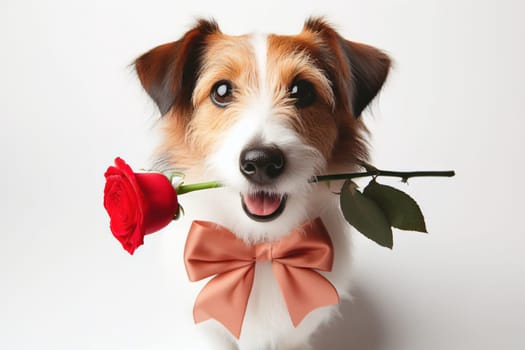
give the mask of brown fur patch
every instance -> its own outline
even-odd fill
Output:
[[[247,97],[257,89],[256,64],[248,36],[238,36],[214,35],[209,38],[209,43],[204,54],[203,66],[200,77],[196,85],[193,99],[195,111],[189,126],[189,141],[193,146],[197,157],[201,159],[212,152],[216,144],[225,134],[240,115],[246,102]],[[232,83],[234,103],[224,109],[214,105],[210,98],[211,90],[215,83],[222,80],[227,80]]]
[[[193,110],[189,119],[183,116],[184,110],[174,108],[171,117],[165,121],[166,127],[166,140],[159,150],[160,154],[169,154],[171,162],[182,168],[199,168],[204,158],[211,153],[216,144],[224,135],[229,128],[237,119],[252,92],[257,90],[258,85],[256,73],[256,65],[248,36],[229,36],[218,32],[207,37],[205,49],[202,53],[202,65],[193,93],[192,102]],[[232,82],[233,89],[234,103],[226,108],[221,108],[214,105],[210,98],[211,89],[219,80],[227,80]],[[187,124],[180,121],[187,119]]]
[[[305,142],[317,148],[323,155],[327,161],[329,167],[341,171],[356,164],[357,160],[366,160],[368,156],[364,139],[366,129],[361,121],[356,119],[349,110],[348,104],[343,101],[349,93],[349,84],[338,84],[334,77],[338,75],[345,75],[344,68],[334,63],[339,60],[332,42],[326,41],[320,36],[306,29],[297,36],[280,36],[274,35],[269,38],[269,72],[277,71],[283,84],[290,83],[297,75],[303,79],[307,79],[313,82],[317,93],[321,98],[312,105],[303,109],[298,109],[290,115],[289,119],[294,128],[303,138]],[[289,63],[295,61],[296,67],[286,67]],[[297,59],[298,54],[302,60]],[[320,74],[324,79],[319,79]],[[309,72],[304,75],[303,71]],[[343,87],[345,91],[341,93]]]
[[[315,64],[315,60],[306,46],[302,45],[301,40],[296,37],[271,35],[269,38],[267,69],[268,82],[275,92],[274,99],[275,105],[282,107],[275,112],[282,115],[302,138],[304,142],[318,149],[325,158],[329,159],[337,134],[337,125],[332,115],[335,104],[334,97],[328,78],[322,68]],[[313,105],[300,109],[295,108],[292,100],[288,98],[289,90],[295,79],[309,80],[313,84],[318,96]]]

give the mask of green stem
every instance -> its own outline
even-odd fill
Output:
[[[451,170],[452,171],[413,171],[409,172],[391,171],[381,170],[377,169],[379,170],[354,173],[340,174],[323,175],[317,176],[313,178],[309,181],[311,183],[324,181],[339,180],[343,180],[363,177],[374,176],[382,176],[397,177],[402,178],[405,182],[408,178],[417,177],[451,177],[455,176],[455,172]]]
[[[450,177],[455,176],[455,171],[414,171],[410,172],[388,171],[378,169],[378,170],[362,172],[341,174],[322,175],[314,177],[308,182],[312,183],[336,180],[344,180],[363,177],[374,176],[382,176],[397,177],[402,178],[405,182],[408,178],[417,177]],[[180,195],[195,191],[214,188],[218,188],[223,186],[220,182],[214,181],[206,182],[184,185],[179,186],[177,189],[177,194]]]
[[[223,186],[222,184],[216,181],[212,181],[208,182],[196,183],[194,184],[182,185],[177,188],[177,194],[180,195],[191,192],[196,191],[213,188],[218,188]]]

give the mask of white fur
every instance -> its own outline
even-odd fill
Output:
[[[185,234],[192,220],[211,220],[228,228],[240,238],[248,242],[276,239],[286,235],[295,227],[310,219],[321,217],[331,236],[335,249],[335,260],[332,272],[323,273],[337,289],[341,298],[347,297],[351,260],[348,227],[340,213],[338,199],[325,184],[308,184],[308,179],[326,169],[326,161],[316,149],[304,143],[294,130],[280,121],[279,115],[274,114],[271,100],[265,84],[266,36],[256,36],[253,42],[259,68],[260,92],[253,96],[253,101],[227,133],[219,147],[206,158],[206,178],[222,181],[226,186],[222,188],[184,195],[180,200],[187,214],[169,229],[175,232],[163,235],[169,266],[170,277],[175,286],[178,309],[174,310],[177,320],[174,326],[181,341],[181,349],[188,349],[182,339],[187,337],[192,343],[199,342],[190,349],[230,350],[279,350],[308,349],[309,338],[320,326],[337,314],[338,306],[324,307],[313,311],[294,329],[269,263],[257,263],[255,279],[246,312],[240,340],[236,340],[222,325],[213,320],[194,325],[192,317],[193,302],[206,281],[194,283],[188,281],[182,262]],[[288,194],[287,204],[283,213],[273,221],[264,223],[255,222],[246,215],[241,206],[240,194],[252,191],[253,187],[239,171],[239,157],[242,150],[249,144],[254,142],[277,145],[286,156],[286,171],[272,187],[272,191]]]
[[[268,48],[267,35],[259,34],[252,34],[251,42],[253,49],[254,54],[257,65],[258,74],[259,78],[259,90],[263,96],[268,97],[272,95],[268,90],[266,76],[266,68]]]

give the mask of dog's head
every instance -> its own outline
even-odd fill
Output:
[[[159,150],[159,167],[180,168],[191,176],[217,180],[225,184],[234,204],[228,210],[239,210],[238,221],[258,232],[268,232],[278,228],[286,230],[306,219],[308,215],[308,197],[312,190],[308,182],[313,176],[328,172],[352,170],[356,163],[368,157],[363,134],[366,130],[359,115],[377,94],[386,79],[390,65],[387,55],[370,46],[345,40],[322,19],[309,19],[300,34],[293,36],[271,35],[230,36],[223,34],[215,22],[202,20],[179,40],[155,48],[138,58],[135,63],[141,83],[160,109],[165,130],[165,139]]]

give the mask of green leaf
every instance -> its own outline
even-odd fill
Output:
[[[423,232],[427,232],[424,217],[416,201],[404,192],[392,187],[377,183],[374,178],[363,191],[364,196],[374,201],[383,211],[386,215],[391,225],[399,229]]]
[[[357,190],[357,185],[353,182],[349,180],[344,183],[341,190],[340,201],[341,209],[346,220],[359,231],[368,238],[385,247],[393,248],[393,237],[391,227],[385,214],[377,204],[372,200],[366,197]]]

